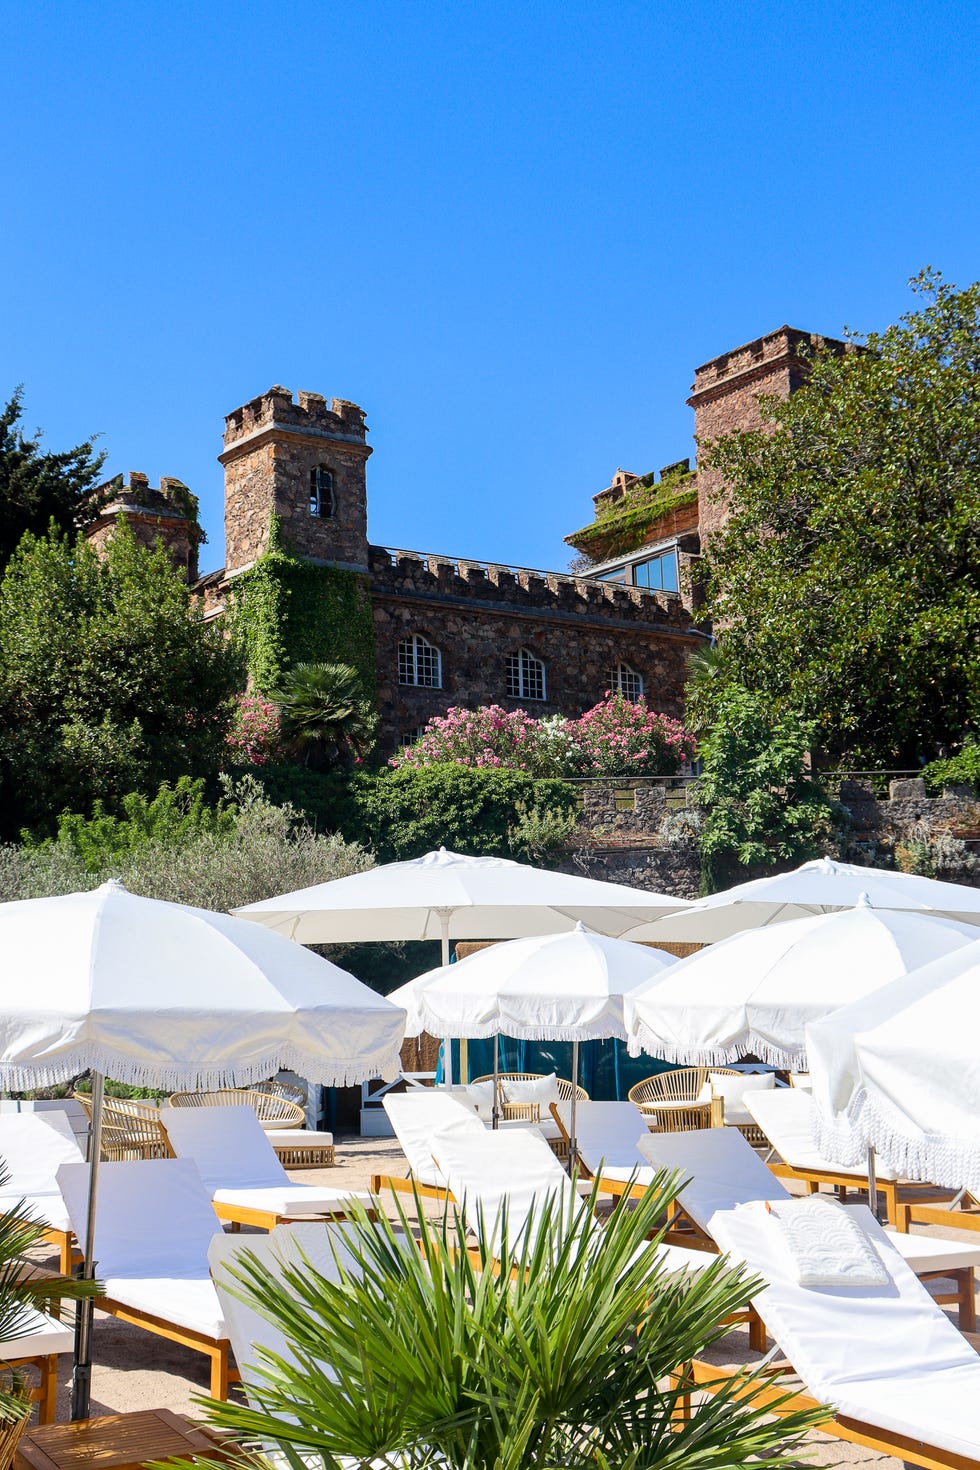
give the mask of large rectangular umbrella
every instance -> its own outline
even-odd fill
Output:
[[[405,1014],[343,970],[284,938],[226,915],[134,896],[112,881],[90,892],[0,904],[0,953],[3,957],[4,992],[0,1007],[0,1084],[14,1090],[67,1082],[89,1069],[93,1075],[91,1170],[83,1274],[94,1279],[94,1237],[104,1078],[168,1089],[207,1089],[254,1084],[286,1066],[324,1085],[350,1085],[378,1075],[397,1075]],[[72,1399],[72,1418],[86,1418],[89,1404],[92,1308],[90,1302],[81,1305]]]

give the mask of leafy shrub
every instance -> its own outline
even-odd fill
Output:
[[[945,787],[962,785],[971,789],[974,795],[980,796],[980,741],[973,738],[966,740],[959,754],[953,757],[932,762],[925,767],[922,773],[931,794],[939,794]]]
[[[437,716],[430,720],[422,736],[413,744],[392,757],[389,763],[392,767],[417,769],[454,762],[468,767],[494,770],[504,768],[536,774],[552,774],[546,768],[548,757],[539,736],[539,723],[522,710],[508,712],[497,704],[471,709],[451,707],[444,716]]]
[[[789,713],[774,715],[769,698],[733,684],[718,699],[715,724],[701,743],[702,773],[697,786],[697,800],[704,813],[700,846],[705,866],[703,886],[710,889],[747,876],[738,869],[751,865],[772,865],[781,861],[799,862],[818,855],[841,815],[807,771],[807,760],[816,724]]]
[[[518,837],[516,849],[510,835],[520,808],[536,809],[538,822],[575,813],[575,789],[561,781],[535,780],[525,772],[502,769],[472,769],[462,764],[448,762],[415,769],[407,767],[356,776],[352,782],[345,832],[370,848],[381,861],[415,857],[442,845],[476,855],[513,855],[527,851]]]
[[[75,813],[64,813],[58,818],[57,839],[46,839],[37,846],[47,850],[55,844],[76,854],[88,872],[97,873],[117,865],[152,840],[179,847],[204,834],[231,835],[235,825],[235,811],[226,803],[206,804],[204,780],[181,777],[172,788],[166,781],[153,798],[149,799],[137,793],[128,793],[121,801],[122,817],[106,812],[102,802],[96,801],[91,818]],[[24,841],[30,846],[32,840],[26,833]]]

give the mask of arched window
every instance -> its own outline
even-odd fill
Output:
[[[625,698],[634,702],[639,700],[644,695],[644,681],[640,674],[625,663],[619,662],[610,672],[608,676],[608,687],[613,694],[620,694]]]
[[[545,664],[528,650],[523,648],[507,657],[507,693],[509,697],[531,700],[545,700],[546,694]]]
[[[310,470],[310,515],[326,519],[333,518],[335,511],[333,473],[324,466],[316,466]]]
[[[415,634],[398,643],[398,679],[400,684],[438,689],[442,687],[441,652],[421,635]]]

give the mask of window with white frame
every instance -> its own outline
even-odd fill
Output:
[[[322,466],[314,466],[310,472],[310,514],[315,517],[328,519],[333,517],[335,513],[334,488],[334,476],[330,470]]]
[[[530,700],[544,700],[546,696],[545,664],[526,649],[522,649],[509,655],[507,661],[507,693],[509,697]]]
[[[424,736],[427,727],[424,725],[420,725],[411,730],[402,731],[399,737],[399,743],[402,748],[407,748],[413,745]]]
[[[442,668],[440,651],[421,635],[416,634],[398,643],[398,679],[400,684],[438,689],[442,687]]]
[[[613,694],[619,694],[631,701],[636,702],[644,695],[644,681],[640,674],[625,663],[620,662],[610,671],[608,687]]]

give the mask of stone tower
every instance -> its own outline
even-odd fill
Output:
[[[784,399],[805,382],[811,357],[818,348],[840,353],[850,349],[845,343],[784,326],[774,332],[721,355],[696,369],[691,397],[687,401],[695,412],[695,436],[700,446],[731,432],[758,429],[762,423],[757,399],[761,394]],[[721,474],[698,465],[698,517],[703,544],[727,517]]]
[[[226,576],[249,567],[267,550],[271,515],[280,518],[284,542],[292,553],[318,563],[328,563],[366,572],[368,565],[366,482],[366,460],[372,451],[366,442],[365,413],[353,403],[332,398],[328,409],[324,396],[300,391],[294,404],[290,390],[275,386],[225,417],[224,452],[218,457],[225,470]]]
[[[197,519],[197,500],[181,481],[172,477],[161,477],[159,488],[151,487],[146,473],[131,471],[128,486],[121,474],[99,488],[96,494],[104,499],[99,515],[85,528],[85,539],[100,553],[116,530],[120,515],[130,527],[137,541],[148,548],[161,542],[177,568],[192,584],[198,577],[198,546],[205,539]]]

